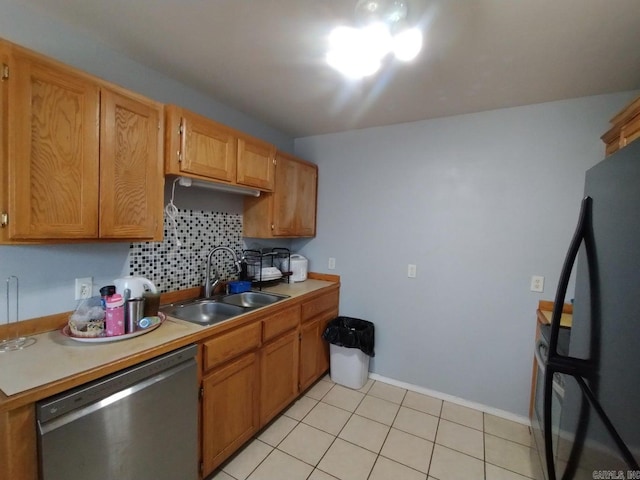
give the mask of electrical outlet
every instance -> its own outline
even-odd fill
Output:
[[[535,275],[531,277],[531,281],[530,290],[534,292],[543,292],[544,288],[544,277],[542,276]]]
[[[414,264],[410,264],[408,265],[407,276],[410,278],[416,278],[417,274],[417,266]]]
[[[86,277],[82,278],[75,278],[75,300],[78,300],[90,298],[92,295],[92,285],[93,281],[92,277]]]
[[[336,259],[332,257],[330,257],[328,261],[328,269],[332,270],[335,269],[336,263]]]

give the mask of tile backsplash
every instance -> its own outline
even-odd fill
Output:
[[[148,278],[155,284],[160,292],[165,292],[204,285],[205,263],[208,252],[215,246],[227,246],[233,249],[239,256],[242,250],[242,215],[198,210],[178,209],[175,217],[176,225],[175,234],[172,221],[164,214],[164,238],[162,242],[141,242],[131,243],[129,254],[129,274]],[[218,252],[212,260],[212,272],[218,272],[222,280],[236,279],[235,269],[228,253]],[[176,244],[176,234],[181,243],[181,247]]]

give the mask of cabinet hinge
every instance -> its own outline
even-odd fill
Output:
[[[2,68],[1,79],[3,80],[7,80],[9,77],[9,68],[8,64],[4,63],[2,64]]]
[[[201,460],[201,462],[199,462],[199,472],[200,476],[202,476],[204,469],[204,464]]]
[[[275,229],[275,225],[273,224],[271,224],[271,230],[274,230]]]
[[[277,160],[275,157],[273,160],[273,164],[276,165],[277,165]]]
[[[6,212],[2,212],[2,213],[0,216],[0,227],[4,228],[5,227],[8,225],[8,215]]]
[[[199,392],[199,399],[202,400],[204,396],[204,389],[201,385]]]

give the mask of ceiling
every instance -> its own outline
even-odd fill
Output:
[[[426,45],[414,63],[406,64],[391,60],[377,76],[356,82],[344,79],[324,63],[328,32],[336,25],[353,23],[354,0],[23,0],[47,14],[61,19],[115,50],[294,137],[300,137],[564,99],[640,88],[640,1],[634,0],[409,0],[409,20],[422,26]]]

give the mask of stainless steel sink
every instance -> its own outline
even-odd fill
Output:
[[[220,300],[223,303],[251,309],[263,307],[283,300],[290,297],[285,295],[273,294],[261,292],[248,291],[240,293],[223,296]]]
[[[160,310],[167,315],[175,317],[183,320],[202,325],[212,325],[247,312],[249,309],[239,306],[218,301],[214,299],[201,299],[164,306]]]
[[[245,313],[251,310],[273,304],[290,297],[284,295],[250,291],[241,293],[215,297],[207,299],[199,299],[163,306],[159,309],[165,314],[183,320],[202,325],[212,325]]]

